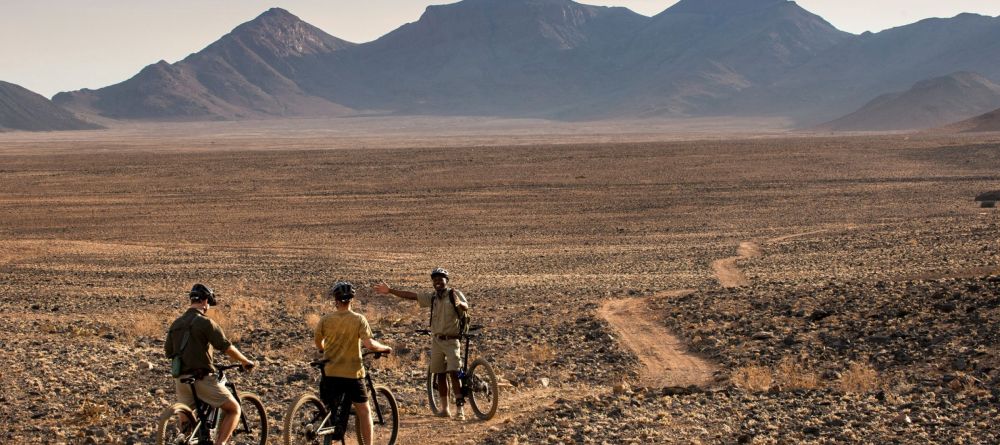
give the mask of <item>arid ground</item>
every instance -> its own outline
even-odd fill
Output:
[[[378,364],[377,379],[395,391],[401,407],[401,443],[998,443],[1000,385],[1000,214],[972,202],[983,191],[1000,189],[1000,135],[768,136],[678,136],[664,129],[580,133],[571,127],[552,133],[494,127],[408,136],[404,127],[380,136],[360,131],[275,130],[266,124],[177,125],[154,129],[140,126],[104,132],[0,135],[0,292],[0,443],[149,443],[155,417],[174,398],[162,346],[166,325],[184,310],[186,290],[199,281],[217,289],[222,305],[214,314],[241,349],[261,363],[258,370],[233,377],[242,387],[260,394],[268,408],[273,443],[278,443],[282,416],[293,398],[316,387],[310,345],[311,327],[332,305],[321,295],[330,284],[345,279],[361,286],[360,308],[399,354]],[[383,280],[399,288],[430,290],[428,271],[440,264],[453,272],[452,284],[470,296],[476,321],[488,327],[476,354],[490,358],[505,381],[500,413],[490,422],[440,420],[430,417],[422,387],[425,338],[412,332],[424,326],[428,315],[410,302],[372,295],[371,286]]]

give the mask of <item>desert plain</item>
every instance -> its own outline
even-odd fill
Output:
[[[261,397],[268,409],[271,443],[279,443],[282,417],[293,398],[317,386],[311,367],[311,326],[333,306],[323,293],[335,281],[350,280],[362,289],[356,304],[397,354],[374,365],[378,381],[394,390],[400,404],[400,443],[610,443],[1000,443],[1000,219],[995,209],[978,207],[975,195],[1000,188],[1000,134],[825,135],[759,131],[775,123],[747,123],[744,133],[717,133],[710,121],[692,121],[679,128],[640,122],[600,126],[472,122],[437,122],[358,119],[337,122],[142,124],[95,132],[0,134],[0,343],[0,443],[150,444],[154,421],[174,396],[162,344],[167,325],[186,308],[186,291],[197,281],[216,288],[222,305],[211,314],[259,368],[232,378]],[[381,281],[409,290],[430,290],[429,270],[443,265],[471,301],[476,321],[487,327],[473,354],[491,359],[503,381],[500,413],[489,422],[433,419],[422,392],[425,338],[413,332],[426,324],[427,314],[411,302],[375,295],[370,287]]]

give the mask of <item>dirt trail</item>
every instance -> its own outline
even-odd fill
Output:
[[[741,242],[737,250],[737,255],[712,262],[712,267],[722,287],[728,288],[745,286],[749,285],[749,281],[735,263],[739,260],[753,258],[761,255],[761,248],[755,243],[747,241],[748,242]]]
[[[686,352],[684,346],[653,314],[649,307],[650,300],[662,298],[676,298],[695,291],[687,289],[662,292],[647,298],[625,298],[607,301],[598,311],[598,315],[608,321],[624,345],[636,353],[643,365],[638,384],[649,387],[708,385],[713,383],[717,365]],[[574,399],[608,390],[591,387],[566,386],[559,388],[551,387],[526,390],[514,393],[507,388],[501,393],[500,406],[495,417],[489,421],[468,420],[461,422],[433,417],[429,412],[401,416],[399,443],[420,443],[453,444],[478,443],[484,436],[502,426],[539,412],[553,403],[557,398]],[[761,246],[753,242],[740,242],[736,256],[713,261],[712,266],[723,288],[749,285],[749,281],[736,265],[736,261],[762,256]],[[768,239],[764,243],[773,243],[824,232],[825,229]],[[474,419],[471,411],[467,409],[467,418]]]
[[[716,366],[696,356],[686,353],[681,342],[666,329],[649,308],[649,299],[614,299],[605,303],[599,311],[599,315],[606,319],[620,336],[623,343],[638,355],[644,367],[640,377],[640,384],[653,387],[670,386],[706,385],[712,381]],[[680,296],[693,292],[692,290],[678,290],[659,294],[650,298],[668,298]]]
[[[758,257],[762,255],[762,251],[761,246],[754,242],[750,241],[744,241],[739,244],[736,256],[720,259],[712,262],[712,267],[721,286],[726,288],[746,286],[750,284],[748,279],[737,266],[737,261]],[[823,233],[827,231],[826,229],[822,229],[812,231],[792,234],[768,239],[763,244],[770,244],[777,243],[797,238]]]

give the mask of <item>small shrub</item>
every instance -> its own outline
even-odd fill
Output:
[[[860,362],[856,362],[851,364],[848,370],[843,373],[839,382],[840,390],[846,393],[864,393],[876,390],[879,386],[879,380],[877,371],[868,364]]]
[[[782,387],[788,389],[817,389],[819,380],[816,374],[799,361],[789,357],[784,357],[775,368],[774,372],[775,378]]]
[[[123,332],[125,336],[133,338],[145,338],[162,339],[166,337],[167,329],[167,323],[172,321],[169,316],[157,313],[145,312],[141,312],[134,315],[130,321],[123,326]]]
[[[773,380],[770,370],[765,367],[752,365],[750,366],[745,366],[736,370],[731,377],[731,382],[737,387],[749,391],[759,392],[768,390],[772,386]]]
[[[309,313],[304,316],[304,320],[310,331],[310,332],[314,332],[318,325],[321,319],[320,315],[316,313]]]

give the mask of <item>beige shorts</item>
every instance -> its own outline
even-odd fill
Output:
[[[231,401],[236,404],[236,399],[223,384],[219,382],[214,374],[195,381],[194,385],[198,398],[214,408],[218,408],[227,402]],[[195,401],[191,389],[191,385],[181,383],[179,378],[175,380],[176,393],[178,402],[182,403],[193,409]]]
[[[441,373],[447,371],[457,371],[461,368],[460,345],[459,339],[443,340],[433,337],[431,342],[431,346],[429,364],[429,372],[434,373]]]

